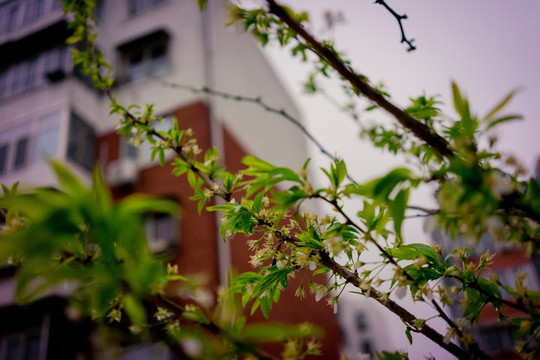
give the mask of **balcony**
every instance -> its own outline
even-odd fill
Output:
[[[62,9],[62,3],[58,0],[29,0],[25,1],[19,0],[8,0],[0,3],[0,46],[9,42],[13,42],[28,36],[33,33],[38,32],[62,20],[64,17]]]

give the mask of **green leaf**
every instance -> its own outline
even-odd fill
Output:
[[[471,118],[470,114],[468,101],[463,97],[461,93],[459,88],[455,82],[452,82],[452,87],[454,106],[457,113],[463,118]]]
[[[205,10],[207,4],[207,0],[197,0],[199,7],[200,10],[203,11]]]
[[[503,108],[513,97],[516,93],[516,91],[512,91],[500,102],[492,108],[484,118],[484,121],[491,123],[491,118]]]
[[[377,360],[401,360],[408,359],[409,357],[405,355],[406,356],[403,355],[398,351],[392,353],[385,350],[381,353],[374,353],[377,358]]]
[[[519,115],[510,115],[495,119],[494,119],[490,121],[489,122],[487,127],[488,129],[500,124],[501,123],[509,121],[518,120],[524,119],[523,118],[523,116]]]
[[[384,176],[370,181],[368,183],[359,185],[349,184],[346,188],[346,194],[350,194],[352,193],[379,200],[383,200],[387,199],[392,191],[399,183],[410,179],[411,175],[411,171],[406,168],[397,168],[392,170]]]
[[[64,41],[68,44],[71,44],[79,42],[83,40],[83,37],[80,35],[73,35],[69,37]]]
[[[304,329],[303,329],[298,326],[269,322],[261,323],[247,325],[242,333],[242,338],[249,342],[280,342],[290,338],[302,336],[319,337],[322,333],[321,329],[314,326],[310,327],[309,332],[306,334]]]
[[[413,344],[413,340],[411,332],[411,328],[409,327],[407,327],[405,331],[406,336],[408,340],[411,345]]]
[[[389,203],[389,208],[393,219],[395,234],[400,238],[402,237],[401,232],[402,223],[405,217],[405,213],[407,206],[409,195],[409,188],[399,191],[399,192],[394,200]]]
[[[87,191],[83,185],[71,171],[67,169],[64,165],[57,161],[51,160],[51,164],[59,182],[70,194],[76,194]]]
[[[264,192],[259,192],[256,196],[253,202],[253,208],[256,213],[259,213],[261,208],[262,199],[264,196]]]
[[[175,214],[178,210],[178,205],[174,201],[167,199],[156,198],[149,195],[143,194],[133,194],[123,199],[118,205],[125,211],[136,214],[143,214],[151,212],[158,213]]]
[[[431,246],[425,244],[419,243],[412,243],[414,244],[400,245],[397,249],[389,250],[394,257],[399,261],[404,260],[412,260],[422,256],[426,257],[431,263],[439,263],[437,255]]]
[[[123,302],[124,308],[127,314],[131,320],[134,324],[141,325],[146,323],[146,313],[142,304],[141,301],[131,294],[128,294],[124,296]]]

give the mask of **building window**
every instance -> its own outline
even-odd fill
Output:
[[[59,139],[59,123],[61,112],[55,112],[26,123],[26,124],[10,129],[2,129],[0,132],[0,176],[16,170],[21,169],[32,163],[36,163],[47,157],[53,157],[57,155]]]
[[[70,60],[65,44],[40,53],[30,58],[21,61],[15,64],[9,65],[0,70],[0,100],[5,99],[16,94],[43,84],[46,78],[52,81],[57,81],[63,79],[70,68]]]
[[[166,1],[167,0],[129,0],[129,2],[128,6],[130,15],[133,16],[137,15],[149,10],[162,3]]]
[[[41,339],[39,327],[34,329],[31,329],[15,334],[0,337],[0,355],[1,359],[12,360],[39,359],[43,354],[40,354],[41,350]]]
[[[359,351],[362,353],[366,354],[370,354],[374,351],[373,350],[371,343],[367,340],[363,340],[359,345]]]
[[[13,166],[14,170],[22,167],[26,164],[27,160],[28,148],[29,142],[29,138],[30,137],[26,136],[22,138],[21,138],[16,142],[15,151],[15,156]]]
[[[28,149],[30,144],[31,124],[27,123],[18,127],[2,131],[0,135],[0,174],[6,174],[12,170],[16,170],[22,168],[28,164]]]
[[[24,23],[27,24],[32,22],[38,19],[44,15],[45,11],[45,0],[29,0],[28,2],[27,0],[24,16]]]
[[[146,76],[156,74],[166,69],[169,64],[168,56],[169,36],[165,31],[160,30],[146,36],[121,45],[118,48],[121,58],[123,71],[122,76],[124,82],[131,82]]]
[[[360,312],[356,314],[356,319],[355,317],[356,323],[356,327],[359,332],[363,332],[367,331],[368,327],[366,316],[367,315],[363,312]]]
[[[175,246],[178,241],[178,233],[177,229],[178,223],[177,219],[173,215],[167,214],[152,213],[146,215],[144,227],[150,251],[156,253],[165,251]]]
[[[2,99],[5,95],[7,92],[7,76],[8,74],[7,69],[3,69],[1,70],[0,71],[0,99]]]
[[[127,138],[123,136],[120,136],[120,146],[119,153],[121,158],[125,159],[125,158],[133,160],[137,161],[139,153],[139,148],[131,144]]]
[[[89,170],[92,168],[95,158],[95,147],[96,139],[94,131],[91,126],[90,126],[78,116],[72,112],[70,119],[69,133],[67,157],[71,160]]]
[[[18,7],[19,6],[15,5],[10,8],[5,8],[5,17],[6,19],[5,24],[3,28],[3,33],[7,33],[12,32],[15,28],[17,23]]]
[[[54,113],[39,120],[39,128],[34,140],[32,160],[35,163],[47,158],[56,156],[57,154],[59,139],[59,127],[60,113]]]
[[[61,0],[53,0],[52,10],[62,9],[63,8],[63,4]]]
[[[4,143],[5,144],[0,144],[0,175],[4,175],[7,171],[8,159],[8,144]]]

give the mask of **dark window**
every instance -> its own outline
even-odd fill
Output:
[[[166,1],[167,0],[129,0],[129,12],[131,16],[137,15],[153,8],[153,7],[158,5]]]
[[[168,214],[161,214],[154,213],[146,215],[145,226],[145,231],[149,247],[152,252],[161,252],[175,246],[178,240],[178,234],[177,229],[178,223],[176,218]]]
[[[95,134],[92,128],[78,116],[74,114],[71,115],[70,123],[68,145],[68,151],[67,155],[69,159],[90,170],[94,164],[95,156]]]
[[[7,91],[7,73],[8,75],[7,69],[3,69],[5,70],[0,71],[0,99],[1,99],[5,96]]]
[[[25,137],[20,139],[16,142],[15,155],[13,166],[15,168],[19,168],[25,165],[26,163],[28,150],[29,138]]]
[[[11,85],[11,91],[16,93],[19,89],[21,81],[21,76],[23,71],[22,66],[23,68],[24,63],[22,64],[18,64],[13,67]]]
[[[7,171],[7,165],[8,153],[9,145],[7,144],[1,144],[0,147],[0,175],[5,174]]]
[[[39,59],[35,58],[29,61],[27,71],[25,84],[25,88],[29,89],[30,88],[34,86],[36,82],[36,78],[37,70],[38,60]]]
[[[123,79],[127,82],[133,81],[149,75],[156,74],[166,69],[169,65],[168,58],[169,35],[164,31],[160,30],[151,34],[119,46],[118,48],[122,61],[123,69]]]
[[[365,332],[368,328],[367,320],[366,317],[365,313],[361,312],[356,314],[356,326],[357,330],[361,332]]]
[[[5,336],[0,336],[0,358],[8,360],[31,360],[40,358],[41,337],[39,328],[25,330],[19,333],[12,334]]]
[[[138,148],[130,144],[127,144],[126,149],[126,156],[127,158],[136,160],[138,156]]]
[[[126,71],[127,81],[133,81],[138,79],[144,76],[145,72],[143,58],[143,53],[142,49],[132,52],[128,57],[128,61]]]
[[[152,47],[150,55],[150,73],[154,74],[158,72],[167,68],[167,50],[166,45],[162,43]]]
[[[368,354],[372,353],[373,349],[371,344],[369,341],[365,340],[363,341],[362,341],[359,347],[359,350],[361,353]]]
[[[43,75],[52,81],[60,80],[64,78],[67,69],[66,62],[66,47],[59,47],[50,50],[43,55],[44,61],[44,66]]]

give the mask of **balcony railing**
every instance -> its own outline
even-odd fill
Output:
[[[11,40],[11,35],[17,33],[25,28],[31,28],[37,23],[50,16],[53,14],[61,14],[62,4],[60,0],[7,0],[7,1],[0,3],[0,41]]]

